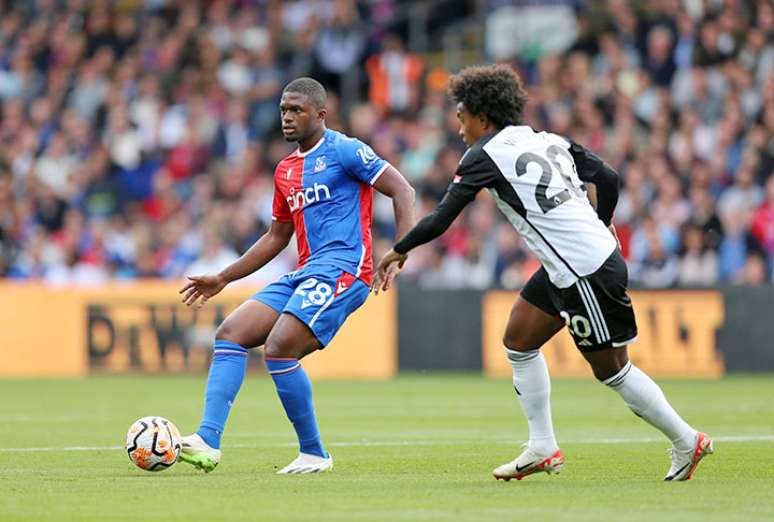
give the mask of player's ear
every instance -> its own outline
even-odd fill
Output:
[[[327,109],[323,107],[323,108],[318,110],[318,112],[317,116],[319,120],[324,121],[327,114]]]
[[[486,128],[489,124],[489,120],[485,114],[484,113],[480,113],[475,116],[476,120],[479,124],[482,129]]]

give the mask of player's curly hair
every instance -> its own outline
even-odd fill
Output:
[[[515,71],[509,67],[504,65],[467,67],[458,73],[450,77],[448,84],[448,96],[456,103],[462,103],[466,110],[474,115],[483,114],[498,128],[503,128],[509,125],[521,125],[523,121],[523,113],[528,97],[521,80]]]

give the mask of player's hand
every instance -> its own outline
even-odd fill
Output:
[[[617,243],[619,250],[622,250],[620,241],[617,235],[616,229],[614,225],[610,224],[608,227],[609,230],[615,239]]]
[[[195,305],[200,308],[212,297],[220,292],[228,283],[219,275],[202,275],[198,276],[187,276],[188,282],[179,290],[179,294],[182,294],[182,302],[189,307]]]
[[[380,290],[386,291],[390,289],[394,279],[402,269],[407,259],[407,254],[398,254],[392,249],[386,253],[379,263],[376,272],[371,288],[377,296]]]

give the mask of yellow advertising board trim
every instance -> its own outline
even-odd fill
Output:
[[[216,327],[229,312],[254,293],[256,288],[242,284],[229,288],[197,312],[180,304],[177,285],[167,282],[145,281],[125,285],[115,284],[97,288],[56,288],[30,283],[0,283],[0,377],[76,377],[94,373],[205,371],[208,364]],[[315,378],[357,378],[380,379],[392,377],[397,371],[397,327],[395,292],[388,292],[368,299],[351,317],[323,353],[317,352],[304,359],[304,368]]]
[[[631,293],[639,330],[637,341],[628,347],[630,359],[647,373],[656,377],[681,377],[714,378],[724,375],[724,363],[721,355],[716,348],[715,333],[724,321],[723,295],[716,291],[636,291]],[[497,377],[511,376],[512,370],[504,352],[502,340],[511,308],[518,294],[513,292],[493,291],[487,293],[482,300],[482,318],[483,368],[486,375]],[[541,349],[553,377],[592,377],[590,368],[575,346],[570,334],[564,328]]]
[[[0,288],[0,349],[2,353],[0,360],[0,377],[45,377],[86,375],[88,366],[88,355],[85,349],[85,316],[82,309],[75,305],[76,298],[71,290],[57,288],[45,289],[41,286],[24,283],[1,283]]]

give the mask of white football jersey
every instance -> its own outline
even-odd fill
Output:
[[[552,283],[560,288],[568,288],[580,278],[596,272],[617,247],[617,242],[589,202],[584,184],[578,174],[575,162],[570,152],[571,143],[558,135],[545,132],[536,132],[528,126],[509,126],[474,145],[464,154],[450,190],[469,195],[485,187],[492,194],[500,210],[523,237],[526,243],[545,268]]]

